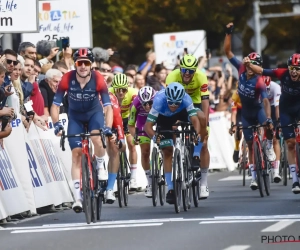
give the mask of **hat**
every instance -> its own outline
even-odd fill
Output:
[[[119,66],[114,66],[113,68],[112,66],[112,71],[114,74],[119,73],[123,73],[123,68],[122,68]]]

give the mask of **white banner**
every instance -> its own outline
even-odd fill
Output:
[[[203,30],[198,30],[194,31],[176,32],[170,33],[154,34],[153,38],[154,42],[154,48],[156,55],[156,62],[158,63],[167,62],[168,66],[173,67],[177,64],[177,56],[183,57],[184,48],[187,48],[189,54],[194,54],[197,58],[200,56],[205,56],[206,44],[206,32]]]
[[[8,216],[24,212],[30,210],[23,188],[20,182],[14,166],[6,150],[0,147],[0,199],[5,210]]]
[[[51,1],[39,1],[39,26],[38,33],[30,33],[22,34],[22,41],[29,41],[33,43],[36,43],[41,40],[55,40],[61,37],[70,37],[70,45],[72,48],[87,47],[93,47],[92,42],[92,28],[91,19],[90,0],[53,0]]]
[[[38,31],[38,0],[0,0],[0,14],[1,12],[0,21],[0,33],[17,33],[34,32]],[[25,20],[25,25],[23,24]]]
[[[33,185],[34,181],[31,167],[29,163],[26,145],[25,143],[20,143],[20,138],[24,138],[26,132],[21,120],[21,116],[19,113],[17,119],[11,122],[12,132],[9,137],[5,138],[5,143],[6,149],[9,155],[14,156],[17,154],[17,157],[12,157],[11,159],[14,166],[17,174],[22,185],[23,190],[27,199],[30,210],[32,214],[36,214],[36,207],[34,195],[33,190]]]
[[[234,148],[232,143],[233,137],[229,136],[227,125],[227,120],[225,116],[224,112],[217,112],[209,115],[210,134],[208,144],[210,155],[210,169],[215,169],[228,168],[229,171],[233,171],[235,167],[232,157]]]

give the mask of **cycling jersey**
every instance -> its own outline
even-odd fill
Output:
[[[176,69],[169,73],[169,74],[166,79],[166,85],[167,85],[171,83],[176,82],[180,83],[185,89],[187,94],[189,94],[194,104],[199,104],[203,100],[208,100],[209,98],[208,83],[206,75],[198,69],[196,71],[193,77],[191,82],[187,84],[184,84],[181,76],[180,69]]]
[[[241,101],[239,95],[238,96],[238,92],[237,90],[233,93],[232,98],[232,108],[231,106],[232,111],[236,111],[237,109],[241,109],[242,107]]]
[[[128,87],[128,91],[123,99],[121,104],[120,105],[122,117],[124,119],[129,117],[129,113],[130,105],[132,104],[133,100],[138,93],[138,90],[130,87]],[[108,91],[114,94],[115,94],[115,91],[113,87],[110,87]]]
[[[96,71],[92,71],[90,81],[86,84],[83,90],[76,78],[76,69],[67,73],[63,76],[56,93],[54,97],[53,104],[58,106],[62,103],[65,92],[68,92],[69,112],[76,113],[80,113],[85,114],[86,112],[97,111],[103,111],[98,98],[99,93],[103,102],[103,106],[111,105],[107,87],[106,83],[103,77],[100,73]]]
[[[275,82],[271,81],[270,83],[270,87],[268,88],[267,89],[267,93],[269,101],[271,106],[275,106],[275,107],[279,105],[279,101],[281,93],[281,90],[280,85],[279,85]]]
[[[113,121],[112,128],[114,128],[117,132],[118,136],[118,140],[120,140],[124,141],[124,137],[123,124],[121,114],[121,112],[117,97],[113,94],[109,92],[110,102],[111,100],[113,111]]]
[[[106,83],[103,77],[99,72],[95,71],[91,71],[91,78],[89,82],[82,89],[76,78],[76,71],[74,70],[67,73],[63,76],[58,88],[57,92],[54,97],[53,104],[60,106],[64,96],[65,92],[68,92],[68,101],[69,105],[68,114],[69,121],[68,126],[68,134],[78,134],[85,132],[83,124],[88,124],[88,131],[97,130],[104,127],[104,122],[103,109],[98,98],[99,93],[103,102],[103,106],[111,105],[110,99]],[[69,143],[72,150],[75,148],[81,147],[81,142],[80,138],[72,137],[74,138],[68,138]]]
[[[146,112],[141,103],[139,99],[139,97],[135,97],[135,98],[130,109],[130,114],[128,122],[128,125],[137,127],[139,131],[142,131],[144,130],[144,126],[146,122],[148,113]],[[148,137],[148,135],[144,132],[140,132],[139,135],[140,136],[144,136]]]
[[[243,126],[249,126],[257,124],[257,120],[262,125],[266,120],[266,116],[262,102],[263,99],[268,98],[264,81],[261,76],[256,75],[249,79],[247,79],[246,70],[245,66],[235,56],[229,60],[237,69],[239,73],[238,95],[239,95],[242,106],[242,113],[241,118]],[[251,141],[253,136],[251,130],[247,129],[243,131],[246,141]]]
[[[243,107],[251,109],[254,107],[261,107],[261,104],[263,99],[268,97],[267,94],[265,84],[262,77],[257,75],[256,75],[249,79],[247,79],[245,66],[235,57],[234,57],[230,59],[230,61],[237,69],[239,73],[239,77],[238,92]]]
[[[275,77],[279,79],[281,83],[281,86],[282,96],[286,96],[290,98],[297,99],[299,99],[300,93],[300,81],[292,81],[291,76],[290,78],[289,70],[284,68],[280,68],[276,69],[263,69],[262,75],[268,76]]]
[[[191,98],[186,92],[181,103],[177,109],[176,111],[172,112],[169,108],[167,102],[167,98],[165,94],[165,90],[161,90],[156,94],[154,98],[152,107],[148,115],[147,120],[147,121],[155,123],[158,117],[158,115],[162,115],[167,117],[171,117],[185,109],[187,112],[188,116],[197,116],[197,112],[194,106]]]
[[[295,119],[299,117],[300,109],[300,81],[292,81],[291,76],[290,78],[289,70],[284,68],[278,68],[276,69],[263,69],[262,74],[266,76],[271,76],[275,77],[279,79],[281,83],[281,91],[282,91],[279,102],[280,122],[282,127],[282,132],[285,140],[292,138],[295,138],[294,127],[284,127],[290,124],[295,122]]]

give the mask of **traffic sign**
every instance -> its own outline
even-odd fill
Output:
[[[269,23],[269,21],[265,19],[261,19],[263,20],[260,20],[260,24],[261,32]],[[254,19],[252,15],[251,20],[250,18],[247,22],[247,25],[254,30],[255,30]]]
[[[264,50],[266,48],[267,44],[267,38],[266,36],[262,34],[261,37],[261,50]],[[250,41],[250,47],[255,50],[256,49],[255,42],[255,36],[253,36]]]

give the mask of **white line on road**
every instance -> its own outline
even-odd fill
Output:
[[[243,180],[243,176],[231,176],[217,180],[220,181],[239,181]],[[250,180],[252,177],[246,175],[245,179],[248,180]]]
[[[248,245],[235,245],[231,246],[223,250],[245,250],[250,248],[252,246]]]
[[[214,218],[217,220],[231,220],[248,219],[292,219],[290,218],[300,219],[300,215],[298,214],[291,214],[289,215],[272,215],[254,216],[215,216]]]
[[[164,224],[162,223],[153,223],[149,224],[138,224],[114,225],[98,226],[94,226],[76,227],[56,228],[38,229],[21,230],[17,230],[10,232],[15,234],[20,233],[28,233],[47,232],[57,232],[62,231],[81,230],[99,229],[116,228],[122,228],[139,227],[143,227],[160,226]]]
[[[240,223],[247,223],[264,222],[262,223],[271,222],[277,222],[282,220],[276,219],[269,219],[267,220],[226,220],[204,221],[199,222],[199,224],[223,224]],[[300,219],[292,219],[293,222],[300,221]],[[291,220],[290,218],[289,220]],[[285,221],[287,221],[286,219]]]
[[[296,221],[294,220],[282,220],[284,221],[280,221],[262,230],[261,232],[277,232],[291,225]]]

